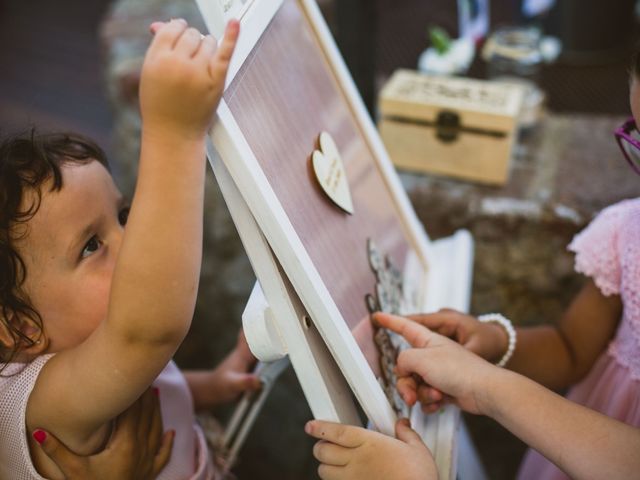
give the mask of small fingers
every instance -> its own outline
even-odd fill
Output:
[[[246,373],[237,373],[233,372],[228,375],[229,380],[228,385],[229,390],[235,392],[237,394],[249,391],[259,391],[262,387],[262,383],[258,375]]]
[[[409,420],[405,418],[396,421],[395,430],[396,438],[408,444],[413,445],[424,445],[424,443],[419,435],[411,428]]]
[[[205,37],[195,28],[190,27],[185,30],[176,43],[174,49],[179,54],[191,58],[196,56],[203,40]]]
[[[159,29],[167,23],[168,22],[156,21],[154,22],[152,22],[149,28],[150,32],[155,35]]]
[[[224,36],[213,57],[210,64],[210,73],[212,78],[223,78],[226,74],[230,61],[238,39],[240,26],[238,21],[232,20],[227,24]]]
[[[349,461],[349,449],[326,441],[318,441],[313,448],[313,455],[320,463],[337,466],[345,466]]]
[[[429,405],[435,403],[441,403],[445,396],[438,390],[432,387],[425,385],[421,385],[418,389],[417,393],[418,401],[423,405]]]
[[[155,24],[155,36],[149,48],[150,53],[160,50],[173,49],[175,45],[186,30],[188,26],[186,21],[183,19],[174,19],[165,23],[159,22],[155,22],[152,25],[152,29]]]
[[[243,388],[243,391],[259,391],[262,387],[262,383],[258,375],[252,374],[243,374],[242,376],[243,378],[241,384]]]
[[[452,402],[452,398],[449,396],[444,394],[438,390],[431,387],[427,387],[431,389],[431,393],[425,395],[429,397],[428,402],[421,402],[421,408],[424,413],[429,414],[434,413],[441,410],[445,405]],[[438,400],[433,400],[436,398],[441,398]]]
[[[406,319],[407,318],[415,322],[425,326],[433,330],[437,330],[446,324],[447,319],[446,315],[442,315],[441,312],[430,314],[418,314],[406,315]]]
[[[463,320],[464,319],[464,315],[457,311],[452,309],[444,308],[435,313],[425,314],[418,314],[408,315],[405,317],[426,327],[430,330],[434,331],[442,335],[452,338],[456,338],[458,335],[458,328]]]
[[[443,405],[442,403],[433,403],[428,405],[423,405],[422,404],[421,409],[424,414],[431,414],[436,412],[440,410]]]
[[[197,53],[194,57],[198,62],[208,65],[211,60],[213,56],[217,46],[217,42],[215,38],[211,35],[205,35],[202,39],[199,49]]]
[[[401,351],[397,358],[395,370],[398,377],[407,377],[416,375],[420,382],[428,382],[425,378],[425,373],[430,365],[429,363],[430,357],[428,349],[416,348],[412,348]]]
[[[416,402],[418,398],[417,392],[418,388],[416,379],[412,376],[406,376],[398,378],[396,385],[397,390],[403,399],[409,406],[413,406]]]
[[[318,439],[327,441],[343,447],[354,448],[362,444],[359,433],[360,428],[336,423],[317,420],[311,420],[305,426],[305,432],[311,436]]]
[[[401,335],[414,347],[423,347],[427,345],[432,335],[432,333],[425,327],[415,322],[403,317],[399,316],[381,313],[374,314],[376,320],[380,326],[387,328]]]

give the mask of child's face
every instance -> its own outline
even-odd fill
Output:
[[[128,208],[107,170],[97,160],[84,165],[67,165],[62,167],[63,186],[60,191],[48,192],[49,183],[44,185],[40,209],[27,225],[29,233],[15,245],[25,263],[27,274],[24,287],[34,308],[39,312],[43,320],[45,337],[49,344],[48,352],[57,352],[78,345],[88,337],[106,316],[112,274],[122,238]]]

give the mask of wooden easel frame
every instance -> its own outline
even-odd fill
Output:
[[[229,107],[223,99],[210,134],[209,159],[266,299],[265,314],[257,324],[245,324],[245,331],[252,350],[262,360],[273,360],[288,353],[315,418],[358,425],[360,421],[352,397],[352,392],[376,429],[392,436],[396,417],[375,377],[270,185]],[[317,5],[311,0],[296,0],[311,26],[367,143],[374,154],[374,159],[395,202],[403,226],[417,255],[406,270],[425,272],[414,286],[420,292],[418,306],[423,311],[433,311],[445,306],[464,311],[468,310],[472,257],[472,241],[468,232],[459,232],[449,239],[431,243],[416,216],[335,45]],[[442,478],[456,478],[456,434],[459,422],[459,412],[449,406],[443,413],[429,417],[424,417],[418,407],[412,410],[412,424],[433,451]],[[230,85],[243,63],[281,5],[283,0],[253,0],[242,16],[242,34],[230,68],[226,86]],[[198,0],[206,24],[214,34],[221,32],[220,10],[210,6],[219,0]]]

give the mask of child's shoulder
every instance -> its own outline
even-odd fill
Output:
[[[630,199],[621,201],[602,210],[583,231],[577,234],[569,245],[568,250],[575,253],[575,270],[592,278],[603,293],[607,295],[620,293],[623,265],[636,262],[637,251],[629,241],[635,242],[640,234],[640,199]]]
[[[8,363],[0,374],[0,397],[10,393],[17,394],[16,390],[26,390],[30,391],[34,384],[41,370],[47,362],[53,355],[49,354],[40,356],[28,363]]]
[[[600,211],[590,223],[578,236],[584,235],[598,237],[616,238],[620,235],[621,231],[630,230],[634,231],[640,227],[640,198],[626,199],[607,207]]]
[[[596,217],[597,218],[602,216],[621,217],[625,217],[629,215],[635,215],[640,214],[640,197],[638,198],[628,199],[622,200],[603,209]]]
[[[31,460],[27,438],[25,432],[27,403],[31,392],[41,370],[52,355],[41,355],[29,363],[8,363],[0,375],[0,411],[2,415],[0,422],[0,443],[3,447],[0,451],[0,478],[20,478],[31,479],[42,478],[36,471]],[[7,476],[7,472],[11,472],[11,477]]]

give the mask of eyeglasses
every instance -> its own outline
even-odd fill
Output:
[[[627,161],[633,170],[638,174],[640,174],[640,133],[637,128],[635,120],[631,117],[621,126],[615,130],[614,134],[619,145]]]

